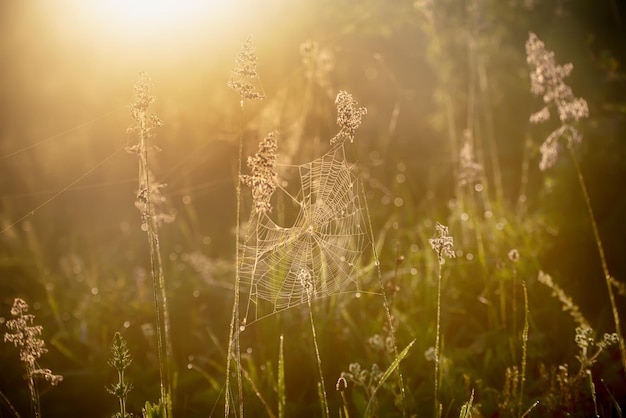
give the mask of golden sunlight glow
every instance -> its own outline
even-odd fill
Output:
[[[116,35],[133,37],[147,35],[162,34],[188,30],[192,26],[209,24],[226,16],[232,16],[241,2],[230,0],[105,0],[88,0],[81,3],[82,13],[96,19],[110,33],[114,31]]]

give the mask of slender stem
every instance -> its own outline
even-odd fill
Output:
[[[440,360],[440,339],[441,317],[441,263],[439,263],[438,273],[437,294],[436,330],[435,351],[435,374],[434,381],[435,403],[435,411],[434,416],[437,418],[440,416],[439,389]]]
[[[307,293],[307,299],[309,310],[309,315],[310,321],[314,344],[316,355],[317,364],[320,377],[321,390],[322,396],[322,402],[324,406],[325,411],[325,417],[328,418],[330,417],[327,396],[322,367],[321,359],[317,340],[316,331],[314,323],[312,307],[311,301],[311,297],[309,293]]]
[[[27,367],[28,371],[28,383],[29,389],[31,396],[31,406],[33,414],[35,418],[40,418],[41,414],[39,396],[38,390],[33,375],[33,367]]]
[[[13,415],[17,418],[22,418],[13,406],[7,397],[0,390],[0,399],[7,407]]]
[[[363,197],[365,212],[368,224],[369,236],[372,248],[372,254],[375,261],[375,265],[378,278],[383,299],[383,304],[389,328],[389,336],[391,337],[394,354],[396,360],[399,356],[395,327],[393,323],[393,318],[389,301],[387,297],[379,260],[374,238],[372,222],[366,196],[365,189],[362,181],[359,181],[361,188],[361,193]],[[406,393],[403,380],[403,376],[399,365],[396,369],[402,400],[402,409],[403,417],[407,417],[407,412]],[[361,178],[360,169],[358,163],[356,163],[357,177]]]
[[[525,313],[524,320],[524,326],[522,334],[522,349],[521,372],[520,385],[518,403],[518,416],[521,416],[522,407],[523,401],[524,389],[524,385],[526,377],[527,357],[527,349],[529,333],[529,313],[528,294],[527,290],[526,281],[523,279],[522,284],[524,296],[524,309]]]
[[[236,182],[236,214],[235,237],[236,241],[235,246],[235,275],[234,296],[230,327],[227,355],[225,402],[225,417],[229,417],[230,399],[230,368],[234,348],[235,352],[235,357],[237,378],[239,409],[240,417],[243,417],[243,393],[241,369],[240,342],[239,300],[240,284],[240,275],[239,271],[240,263],[240,238],[241,186],[240,178],[242,173],[243,139],[243,130],[245,117],[244,112],[243,101],[242,99],[241,114],[241,120],[238,153],[238,166]]]
[[[157,317],[156,326],[157,330],[158,350],[160,365],[161,393],[161,402],[166,411],[166,416],[171,410],[171,367],[172,351],[167,300],[158,233],[155,213],[151,198],[151,186],[148,154],[149,148],[147,143],[149,134],[146,124],[146,116],[145,111],[141,114],[140,121],[140,172],[143,176],[146,198],[146,206],[144,220],[147,227],[147,232],[150,250],[151,274],[152,274],[155,309]]]
[[[124,393],[121,394],[123,395],[119,397],[120,409],[121,414],[121,418],[126,418],[125,401],[126,397]],[[119,369],[121,370],[118,370],[118,378],[120,387],[123,391],[125,387],[124,380],[124,373],[123,369]]]
[[[584,199],[592,228],[596,244],[600,257],[602,268],[604,274],[615,324],[615,332],[617,333],[622,365],[626,372],[626,346],[621,331],[619,312],[617,307],[611,282],[611,277],[606,259],[604,250],[595,218],[592,208],[590,199],[578,161],[571,147],[567,146],[573,161],[579,183]]]

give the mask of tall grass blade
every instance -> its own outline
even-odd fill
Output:
[[[279,418],[284,418],[286,409],[285,378],[284,355],[284,338],[281,334],[279,345],[278,375],[278,414]]]
[[[374,389],[368,402],[365,413],[366,416],[377,391],[382,387],[385,382],[394,371],[398,368],[400,363],[406,356],[417,339],[414,339],[402,350],[382,375],[377,385]]]

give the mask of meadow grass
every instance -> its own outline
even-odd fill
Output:
[[[86,298],[76,319],[100,309],[136,315],[142,327],[124,326],[125,337],[105,314],[91,318],[89,324],[77,324],[52,340],[56,351],[78,364],[83,349],[113,342],[110,361],[119,379],[108,391],[118,398],[119,410],[105,415],[157,417],[216,415],[222,405],[224,416],[341,416],[527,417],[536,416],[622,416],[626,357],[617,300],[623,282],[612,276],[575,148],[582,138],[577,122],[589,114],[586,101],[576,98],[562,79],[573,71],[570,65],[558,66],[541,41],[531,33],[527,46],[532,93],[541,94],[546,107],[531,115],[531,123],[543,122],[555,109],[559,115],[558,125],[533,155],[541,154],[537,169],[544,171],[556,164],[563,145],[568,149],[584,200],[606,284],[613,323],[610,332],[598,333],[606,324],[592,324],[566,289],[541,270],[540,255],[548,235],[541,214],[507,201],[491,106],[480,107],[490,93],[486,65],[476,37],[468,37],[469,88],[465,100],[453,100],[452,87],[442,72],[441,125],[448,142],[453,177],[449,203],[443,207],[433,198],[413,204],[404,166],[384,175],[391,185],[377,181],[375,154],[359,159],[367,132],[357,131],[368,113],[344,90],[332,91],[327,59],[319,45],[308,41],[302,48],[306,94],[295,96],[304,110],[295,128],[284,123],[266,130],[249,106],[266,95],[257,72],[257,58],[251,36],[242,46],[227,84],[240,96],[236,150],[234,255],[227,259],[207,257],[196,247],[185,253],[167,242],[178,234],[159,230],[160,222],[173,220],[162,208],[164,189],[152,173],[151,140],[161,121],[147,110],[154,100],[148,75],[141,73],[131,109],[140,143],[128,149],[139,156],[140,175],[137,205],[141,214],[141,230],[148,235],[152,299],[143,297],[143,282],[133,287],[126,271],[110,282],[86,286],[94,297],[111,288],[110,307]],[[34,326],[25,301],[15,298],[14,319],[6,321],[5,340],[20,348],[33,416],[42,416],[36,376],[59,384],[60,378],[35,363],[44,350],[41,327]],[[50,308],[50,327],[63,326],[60,304],[71,302],[54,288],[66,279],[59,272],[42,277]],[[25,228],[10,238],[14,246],[41,257],[34,275],[47,271],[43,246],[34,232]],[[443,65],[445,37],[426,1],[425,28],[436,48],[431,58]],[[319,108],[336,113],[336,126],[302,128],[310,113]],[[176,219],[180,235],[195,236],[197,214],[188,213],[186,219]],[[524,157],[520,194],[527,198],[531,156]],[[156,386],[149,365],[159,367],[159,403],[147,402]],[[0,392],[7,413],[20,417],[10,397]],[[67,274],[78,275],[85,265],[74,259]],[[205,299],[202,305],[191,304],[183,292]],[[299,142],[292,153],[287,143],[294,133]],[[568,356],[560,356],[555,346],[564,342]],[[390,214],[381,202],[393,202],[395,213]],[[306,180],[278,175],[295,171]],[[264,138],[251,144],[243,142],[252,135]],[[426,194],[436,196],[437,187],[430,187]],[[102,323],[100,333],[88,328]],[[285,99],[284,109],[295,105]],[[251,172],[244,175],[244,160]],[[184,343],[191,337],[198,346]],[[156,337],[149,332],[154,322]],[[621,365],[612,358],[617,352]]]

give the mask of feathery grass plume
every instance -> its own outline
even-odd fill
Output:
[[[531,82],[531,92],[542,97],[545,104],[543,108],[530,116],[530,122],[536,124],[548,121],[551,115],[550,108],[556,107],[561,125],[549,135],[540,147],[542,157],[539,168],[543,171],[549,169],[556,163],[560,151],[559,138],[566,138],[568,147],[582,141],[582,136],[578,130],[573,127],[572,123],[588,117],[589,113],[588,105],[585,99],[575,97],[571,88],[563,80],[570,75],[574,64],[556,65],[554,52],[545,49],[545,45],[534,33],[530,33],[526,46],[527,61],[531,68],[530,78]]]
[[[526,44],[527,61],[533,68],[531,75],[531,91],[537,95],[542,95],[546,106],[531,116],[531,122],[536,123],[543,122],[550,117],[549,108],[551,104],[557,107],[561,126],[551,133],[541,146],[542,160],[539,167],[544,170],[554,165],[558,156],[559,148],[558,139],[564,136],[567,140],[568,150],[573,162],[594,235],[594,239],[598,250],[607,288],[616,331],[618,338],[620,354],[623,369],[626,370],[626,343],[621,333],[620,319],[613,290],[615,280],[610,273],[606,259],[603,246],[591,204],[591,202],[578,160],[572,149],[574,144],[582,141],[582,135],[570,124],[588,116],[589,112],[587,103],[584,99],[575,97],[570,87],[563,82],[563,78],[567,77],[571,72],[574,66],[570,63],[562,66],[555,64],[554,52],[546,50],[543,42],[539,40],[535,34],[531,33]]]
[[[342,143],[348,138],[353,143],[356,130],[362,123],[362,116],[367,115],[367,109],[364,107],[357,107],[358,103],[357,101],[353,99],[352,95],[342,90],[337,94],[335,102],[338,111],[337,118],[337,124],[341,128],[337,135],[330,140],[331,146],[337,142]]]
[[[445,264],[445,258],[455,258],[455,254],[453,250],[454,242],[453,237],[449,235],[448,227],[441,224],[438,221],[436,224],[436,229],[437,237],[429,239],[429,243],[431,247],[436,253],[438,257],[438,261],[440,265]]]
[[[130,353],[127,347],[127,344],[122,335],[118,332],[116,332],[111,350],[111,358],[108,362],[110,366],[115,368],[118,373],[118,382],[111,387],[106,389],[109,393],[115,396],[119,399],[120,412],[114,414],[112,418],[129,418],[133,416],[126,412],[126,399],[133,386],[129,383],[125,382],[125,369],[130,365],[132,361]]]
[[[44,341],[38,337],[42,335],[43,327],[39,325],[33,325],[35,316],[27,313],[29,309],[28,305],[23,299],[15,298],[10,312],[14,319],[7,320],[6,325],[9,331],[4,334],[4,341],[12,344],[19,349],[19,353],[20,359],[26,370],[25,378],[27,379],[31,398],[31,407],[33,415],[37,418],[41,416],[39,397],[36,379],[44,379],[54,386],[63,380],[63,376],[53,374],[50,369],[44,369],[40,368],[37,361],[44,354],[48,351],[45,347]]]
[[[235,62],[235,66],[232,70],[231,78],[226,85],[234,90],[241,96],[241,107],[243,108],[245,100],[261,100],[266,97],[264,92],[259,92],[252,81],[255,81],[260,84],[260,80],[257,71],[257,58],[251,34],[243,44],[240,51],[237,56]]]
[[[453,237],[449,236],[448,227],[436,222],[436,229],[437,237],[429,239],[429,243],[437,255],[438,259],[437,301],[436,328],[436,338],[434,350],[435,370],[434,386],[435,394],[435,418],[441,417],[442,407],[439,401],[439,380],[441,357],[440,347],[441,321],[441,294],[442,266],[445,262],[445,257],[450,258],[454,258],[455,254],[453,250],[454,242]]]
[[[241,181],[251,188],[255,211],[258,214],[271,212],[272,208],[270,200],[277,186],[276,182],[277,176],[276,167],[277,153],[277,141],[278,133],[275,131],[270,133],[260,142],[258,152],[252,157],[248,157],[247,165],[251,169],[252,175],[241,175]]]
[[[256,81],[262,89],[260,79],[256,69],[257,65],[257,59],[251,34],[244,43],[235,61],[236,64],[232,71],[231,77],[227,84],[231,88],[235,90],[240,96],[241,115],[241,124],[239,136],[237,182],[236,180],[236,209],[235,232],[236,241],[235,256],[235,277],[233,307],[229,329],[229,338],[227,352],[225,402],[224,407],[225,417],[229,417],[230,403],[230,369],[232,356],[235,360],[238,392],[239,416],[243,417],[243,392],[240,341],[241,328],[239,315],[240,269],[240,260],[241,186],[243,150],[243,130],[245,119],[244,106],[245,100],[263,100],[266,94],[258,92],[250,80]],[[268,205],[262,205],[264,209]],[[267,203],[269,204],[269,197]]]
[[[139,161],[139,188],[136,205],[141,212],[142,224],[141,229],[147,233],[150,251],[151,271],[153,282],[153,297],[155,306],[158,354],[160,370],[161,403],[165,408],[166,414],[171,417],[171,371],[173,358],[169,314],[158,232],[159,223],[166,219],[158,215],[156,209],[164,201],[160,191],[164,186],[155,181],[151,174],[149,159],[149,151],[155,149],[147,142],[155,136],[154,130],[162,126],[163,122],[155,115],[148,112],[148,108],[156,100],[152,93],[153,85],[151,79],[145,72],[141,72],[134,86],[134,101],[129,107],[133,118],[136,122],[135,126],[129,128],[128,132],[139,136],[139,143],[127,149],[136,154]]]

